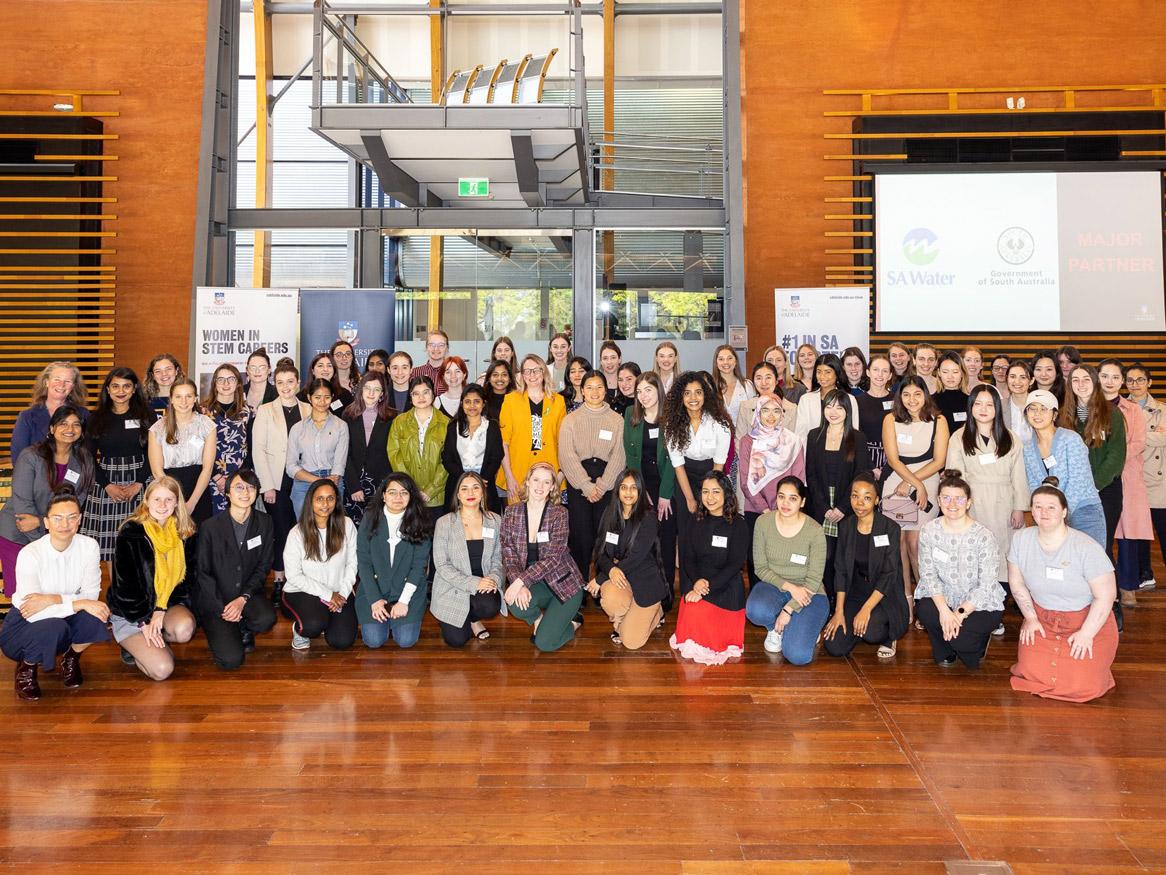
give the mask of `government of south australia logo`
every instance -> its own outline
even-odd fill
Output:
[[[926,228],[915,228],[907,233],[903,240],[903,253],[907,260],[913,264],[923,266],[931,264],[939,254],[938,239],[934,232]]]
[[[1005,262],[1011,265],[1018,265],[1023,264],[1031,258],[1035,250],[1035,244],[1033,236],[1025,228],[1014,226],[1005,229],[999,236],[997,244],[998,253]]]

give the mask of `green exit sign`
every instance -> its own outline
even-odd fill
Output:
[[[459,178],[458,183],[458,196],[463,198],[472,197],[488,197],[490,194],[490,183],[488,178]]]

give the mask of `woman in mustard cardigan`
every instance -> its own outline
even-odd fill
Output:
[[[417,376],[410,380],[410,397],[413,407],[394,419],[391,425],[387,445],[387,455],[393,471],[407,473],[420,490],[433,520],[443,514],[447,472],[440,460],[450,418],[434,406],[434,389],[432,381],[427,376]]]
[[[559,473],[558,450],[558,429],[566,413],[565,403],[561,395],[550,391],[550,376],[546,364],[539,356],[531,354],[523,358],[520,371],[520,391],[510,393],[504,398],[499,419],[504,448],[502,466],[497,479],[497,486],[507,490],[507,499],[512,502],[521,500],[521,487],[531,466],[537,462],[547,462]]]

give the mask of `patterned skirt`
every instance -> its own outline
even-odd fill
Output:
[[[110,561],[113,557],[117,531],[124,521],[139,505],[143,494],[141,490],[129,501],[114,501],[102,488],[94,486],[85,507],[80,533],[96,539],[100,543],[101,561]],[[145,456],[103,458],[99,464],[111,483],[121,485],[135,482],[139,474],[148,464]]]
[[[357,485],[345,483],[344,511],[358,528],[361,524],[369,501],[372,497],[377,488],[369,474],[362,469]],[[357,502],[352,499],[351,492],[362,491],[364,495],[364,502]]]

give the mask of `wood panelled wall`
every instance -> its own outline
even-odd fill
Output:
[[[114,360],[142,371],[150,355],[165,349],[187,357],[205,45],[206,0],[8,0],[0,5],[0,27],[5,49],[0,55],[0,89],[118,89],[118,117],[105,119],[105,130],[117,135],[116,182],[106,183],[105,193],[117,197],[117,275]],[[0,357],[0,369],[14,364]]]
[[[825,253],[827,247],[850,245],[848,238],[827,238],[847,225],[825,218],[849,209],[823,199],[845,193],[825,176],[853,173],[850,163],[824,157],[849,151],[849,142],[823,139],[823,132],[848,130],[848,122],[826,119],[823,114],[853,105],[822,93],[828,89],[975,87],[1157,83],[1166,81],[1166,19],[1152,0],[1113,0],[1100,15],[1097,5],[1082,0],[1061,0],[1056,4],[1016,4],[993,0],[971,5],[931,0],[822,0],[816,3],[782,4],[742,0],[742,45],[745,202],[746,300],[752,360],[774,339],[773,288],[822,286],[829,266],[845,263],[846,258]],[[961,336],[924,334],[896,338],[872,334],[872,348],[883,349],[894,339],[927,340],[942,348],[974,341],[988,356],[999,351],[1015,353],[1068,343],[1079,345],[1088,361],[1113,353],[1129,361],[1137,355],[1159,364],[1166,363],[1166,336],[999,335],[976,333]],[[947,96],[937,95],[934,109],[947,107]]]

